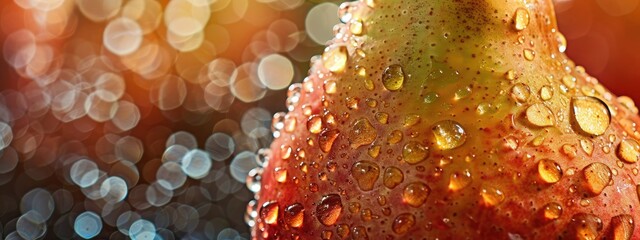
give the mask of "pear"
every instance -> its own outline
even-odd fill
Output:
[[[614,95],[565,56],[566,40],[557,29],[552,2],[548,0],[461,0],[439,1],[365,0],[341,4],[340,12],[342,22],[322,55],[313,59],[309,75],[302,83],[291,85],[286,103],[289,112],[274,115],[274,140],[270,150],[263,153],[264,167],[252,176],[261,180],[261,188],[248,206],[255,239],[640,239],[634,220],[640,218],[638,163],[640,156],[640,139],[638,110],[629,98]]]

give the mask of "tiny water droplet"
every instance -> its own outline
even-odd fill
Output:
[[[417,208],[424,204],[431,191],[431,190],[426,184],[419,182],[414,182],[407,185],[403,190],[403,201],[413,207]]]
[[[286,182],[287,176],[287,170],[281,167],[276,167],[274,170],[274,172],[275,178],[277,182],[282,183]]]
[[[361,146],[371,144],[377,137],[377,131],[366,118],[361,118],[354,123],[349,135],[350,144],[352,148],[357,148]]]
[[[514,24],[514,28],[518,31],[524,30],[528,26],[530,19],[529,13],[527,9],[523,8],[517,8],[515,12],[513,20]]]
[[[419,123],[420,121],[420,117],[419,115],[411,114],[412,115],[408,115],[403,118],[403,127],[410,127],[415,125]]]
[[[577,129],[587,134],[598,136],[603,135],[609,127],[611,119],[611,115],[607,106],[602,100],[594,97],[574,97],[571,102],[572,108],[572,114],[574,118],[574,124],[577,124]]]
[[[596,195],[600,194],[609,183],[611,181],[612,175],[610,168],[606,165],[599,162],[595,162],[590,164],[583,169],[583,173],[586,185],[586,186],[592,193]]]
[[[522,103],[526,102],[529,98],[531,94],[531,92],[529,86],[522,83],[518,83],[513,86],[511,92],[511,97],[518,103]]]
[[[450,120],[446,120],[435,123],[432,130],[435,137],[436,143],[440,149],[444,150],[448,150],[456,148],[461,146],[465,143],[467,138],[467,134],[462,126],[457,122]]]
[[[461,190],[471,184],[472,180],[471,174],[469,170],[467,169],[466,169],[461,172],[456,172],[451,174],[450,177],[449,185],[448,186],[450,190],[455,191]]]
[[[332,47],[327,49],[322,56],[323,66],[330,71],[336,73],[340,73],[344,71],[346,67],[347,61],[347,48],[344,46],[340,46],[336,47]]]
[[[496,188],[492,187],[483,187],[480,194],[485,204],[489,206],[495,206],[503,202],[505,198],[505,197],[504,193],[500,190]]]
[[[364,191],[368,191],[372,190],[378,178],[380,173],[380,169],[378,165],[372,162],[368,161],[358,161],[352,166],[351,171],[351,176],[355,179],[357,183],[359,188]]]
[[[531,61],[535,59],[536,54],[534,50],[530,49],[524,49],[523,52],[524,58],[529,61]]]
[[[401,141],[403,137],[403,136],[402,132],[398,130],[393,130],[389,135],[387,139],[387,142],[390,144],[395,144]]]
[[[400,90],[403,86],[405,78],[403,68],[399,65],[395,64],[390,66],[385,69],[382,77],[382,81],[383,85],[387,90],[391,91],[395,91]]]
[[[278,214],[279,210],[279,206],[277,202],[273,201],[271,202],[267,202],[262,205],[260,212],[260,216],[266,224],[273,225],[277,224]]]
[[[301,227],[304,221],[304,207],[299,203],[295,203],[293,204],[288,206],[284,211],[284,219],[285,221],[290,227],[297,228]]]
[[[389,113],[379,112],[375,114],[375,117],[378,122],[382,124],[386,124],[388,123]]]
[[[333,80],[328,80],[324,81],[323,87],[325,91],[325,93],[330,94],[335,94],[337,91],[337,82]]]
[[[566,51],[567,45],[567,41],[565,37],[562,33],[558,32],[556,32],[556,39],[558,43],[558,50],[562,53],[564,53]]]
[[[529,123],[535,126],[540,127],[547,127],[555,125],[555,118],[553,113],[548,107],[541,103],[537,103],[532,105],[527,108],[526,113],[526,117]]]
[[[318,219],[323,225],[327,226],[331,226],[335,224],[340,216],[342,212],[343,208],[340,196],[336,194],[331,194],[323,197],[320,202],[317,206],[316,211],[316,215]]]
[[[424,103],[429,104],[434,103],[439,97],[440,96],[436,93],[434,92],[431,92],[427,93],[423,100]]]
[[[455,92],[454,96],[454,100],[457,101],[465,98],[471,95],[472,91],[471,87],[467,86],[464,87],[459,89]]]
[[[402,183],[404,179],[404,175],[401,170],[395,167],[387,167],[384,172],[383,175],[383,183],[387,188],[392,189]]]
[[[392,230],[397,234],[403,235],[404,234],[408,232],[415,224],[415,217],[413,214],[409,213],[404,213],[399,215],[394,219],[394,220],[392,224]]]
[[[425,160],[429,154],[429,149],[418,142],[412,141],[404,145],[402,155],[404,161],[410,164],[416,164],[421,162]]]
[[[356,36],[359,36],[363,34],[364,24],[361,19],[352,19],[350,22],[350,24],[349,29],[352,34]]]
[[[346,224],[341,224],[337,227],[336,231],[339,236],[343,239],[347,238],[348,235],[349,237],[350,229],[349,231],[349,226]]]
[[[509,70],[504,74],[506,75],[504,75],[507,80],[515,80],[517,77],[517,75],[515,71],[513,70]]]
[[[580,145],[582,149],[587,155],[591,156],[593,152],[594,148],[593,143],[591,140],[582,139],[581,141],[580,139]]]
[[[319,137],[318,138],[318,144],[321,150],[326,153],[330,151],[332,147],[334,142],[339,135],[339,131],[334,129],[335,130],[326,130],[320,133]]]
[[[549,183],[554,183],[558,182],[561,178],[563,174],[562,170],[559,164],[556,162],[552,160],[547,159],[543,159],[538,162],[538,171],[539,175],[544,182]]]
[[[553,202],[546,204],[543,208],[543,214],[545,219],[548,220],[554,220],[560,218],[561,215],[563,210],[561,205],[555,202]]]
[[[368,154],[373,158],[377,158],[379,156],[381,148],[381,146],[377,145],[372,145],[368,150]]]
[[[618,157],[627,163],[634,163],[640,160],[640,145],[636,140],[630,139],[624,139],[619,144],[617,153]]]
[[[310,116],[307,122],[307,129],[308,129],[310,133],[317,134],[321,132],[322,128],[322,118],[318,115],[313,115],[311,116]]]
[[[551,86],[545,85],[540,89],[540,93],[539,93],[542,100],[546,100],[544,101],[551,99],[553,96],[553,89]]]

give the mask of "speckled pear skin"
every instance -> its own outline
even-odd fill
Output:
[[[290,111],[274,117],[275,140],[272,145],[270,159],[262,174],[262,189],[257,196],[257,212],[253,234],[255,239],[640,239],[640,231],[634,231],[635,220],[640,218],[638,193],[639,123],[638,110],[629,98],[615,96],[588,74],[588,70],[576,65],[565,56],[566,41],[558,31],[551,0],[472,0],[430,1],[366,0],[341,5],[341,19],[347,23],[336,26],[336,34],[321,57],[314,58],[308,77],[300,84],[292,84],[287,102]]]

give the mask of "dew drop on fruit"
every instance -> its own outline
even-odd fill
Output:
[[[436,93],[434,92],[430,92],[426,94],[423,100],[424,103],[429,104],[434,103],[439,97],[440,96]]]
[[[387,90],[392,91],[396,91],[402,88],[404,83],[405,77],[403,68],[399,65],[395,64],[390,66],[385,69],[382,77],[382,81],[383,85]]]
[[[410,164],[416,164],[421,162],[425,160],[429,154],[429,149],[421,144],[417,142],[413,141],[410,142],[403,146],[402,156],[404,161]]]
[[[361,118],[354,123],[350,132],[349,141],[350,139],[350,144],[352,148],[357,148],[361,146],[371,144],[377,137],[377,132],[370,122],[365,118]]]
[[[522,83],[518,83],[513,86],[511,92],[511,96],[515,101],[519,103],[523,103],[527,101],[529,98],[531,94],[530,87],[527,85]]]
[[[387,167],[384,172],[383,175],[383,183],[387,188],[392,189],[402,183],[404,179],[404,175],[401,170],[395,167]]]
[[[610,125],[611,115],[607,106],[602,100],[594,97],[574,97],[571,102],[573,119],[577,129],[578,129],[587,134],[598,136],[604,134]]]
[[[403,196],[403,201],[413,207],[419,207],[424,204],[431,191],[431,190],[426,184],[419,182],[414,182],[409,184],[404,188],[402,196]]]
[[[608,185],[611,180],[612,174],[610,168],[606,165],[599,162],[595,162],[590,164],[583,169],[584,178],[585,180],[586,186],[593,194],[597,195],[601,193],[604,188]]]
[[[323,197],[320,202],[317,206],[316,211],[316,215],[318,219],[323,225],[327,226],[331,226],[335,224],[342,213],[343,207],[340,196],[336,194],[331,194]]]
[[[540,177],[544,182],[549,183],[554,183],[558,182],[561,178],[563,174],[562,170],[559,164],[556,162],[552,160],[547,159],[543,159],[538,162],[538,172]]]
[[[286,145],[282,145],[280,146],[280,150],[281,158],[284,159],[289,159],[291,156],[292,152],[292,148],[290,146]]]
[[[310,133],[317,134],[321,132],[322,128],[322,119],[320,116],[316,115],[313,115],[308,119],[307,124],[307,129],[308,129]]]
[[[526,29],[529,23],[530,19],[529,13],[527,9],[523,8],[517,8],[515,12],[513,21],[514,23],[514,28],[519,31]]]
[[[562,33],[558,32],[556,32],[556,39],[558,43],[558,50],[562,53],[564,53],[566,51],[567,45],[567,41],[565,37]]]
[[[388,123],[389,113],[379,112],[375,114],[375,117],[378,122],[382,124],[386,124]]]
[[[572,239],[596,239],[603,227],[602,220],[595,215],[586,213],[578,213],[573,215],[570,221],[570,230],[573,235],[569,237]]]
[[[553,220],[557,219],[561,217],[563,211],[562,206],[558,203],[554,202],[550,202],[543,207],[543,215],[546,220]]]
[[[282,183],[286,182],[287,176],[287,170],[281,167],[276,167],[274,170],[275,180],[280,183]]]
[[[354,240],[369,240],[366,228],[363,226],[356,226],[352,228],[352,236]]]
[[[362,20],[358,19],[352,19],[350,22],[349,30],[353,35],[358,36],[362,35],[364,27]]]
[[[413,214],[409,213],[404,213],[399,215],[394,219],[394,220],[392,224],[392,230],[397,234],[403,235],[404,234],[408,232],[415,224],[415,217]]]
[[[368,191],[372,190],[380,174],[380,169],[378,165],[372,162],[368,161],[358,161],[352,166],[351,171],[351,176],[355,179],[357,183],[359,188],[364,191]]]
[[[332,239],[331,238],[333,234],[333,232],[331,231],[326,230],[321,233],[321,239],[326,240]]]
[[[285,221],[290,227],[297,228],[301,227],[304,221],[304,207],[299,203],[295,203],[285,208],[284,213],[284,219]]]
[[[403,127],[410,127],[415,125],[419,123],[421,118],[420,117],[419,115],[411,114],[412,115],[408,115],[403,118]]]
[[[620,143],[618,147],[617,154],[620,159],[627,163],[633,163],[637,162],[640,158],[640,145],[636,140],[630,139],[625,139],[620,142]]]
[[[381,146],[377,145],[370,146],[367,152],[369,156],[373,158],[377,158],[379,155],[380,154]]]
[[[450,120],[445,120],[436,123],[433,127],[432,130],[435,137],[436,143],[439,148],[444,150],[448,150],[453,149],[459,147],[465,143],[467,138],[467,134],[462,126],[457,122]]]
[[[323,88],[325,92],[325,93],[330,94],[335,94],[337,91],[337,82],[333,80],[329,79],[329,80],[324,81]]]
[[[326,130],[320,133],[320,134],[318,138],[318,144],[321,150],[326,153],[330,151],[332,147],[334,142],[338,136],[339,135],[339,131],[334,129],[335,130]]]
[[[551,99],[553,96],[553,92],[554,94],[553,88],[550,86],[546,85],[542,87],[541,88],[539,94],[540,94],[540,98],[545,101]]]
[[[483,115],[496,113],[498,109],[493,105],[490,103],[481,103],[477,106],[476,111],[479,115]]]
[[[347,50],[346,46],[338,46],[329,48],[323,53],[322,58],[323,64],[325,68],[332,72],[336,73],[340,73],[344,71],[347,63]]]
[[[402,132],[398,130],[393,130],[389,135],[387,139],[387,143],[391,144],[395,144],[401,141],[403,137],[403,136]]]
[[[341,224],[337,226],[336,233],[343,239],[347,238],[348,237],[350,232],[349,227],[347,224]]]
[[[531,61],[535,59],[535,54],[536,54],[534,50],[530,49],[524,49],[523,52],[524,58],[529,61]]]
[[[580,145],[582,149],[587,155],[591,156],[593,152],[594,148],[593,143],[591,140],[582,139],[581,141],[580,139]]]
[[[496,188],[492,187],[483,187],[480,194],[485,204],[489,206],[495,206],[503,202],[505,198],[505,197],[504,193],[500,190]]]
[[[614,240],[626,240],[631,239],[634,231],[634,221],[632,216],[627,214],[622,214],[612,218],[610,223],[611,225],[611,232]]]
[[[455,92],[454,96],[454,100],[458,101],[459,100],[463,99],[471,95],[472,91],[471,87],[467,86],[464,87],[459,89]]]
[[[554,126],[555,122],[554,114],[548,107],[541,103],[537,103],[532,105],[527,108],[526,113],[526,118],[528,122],[535,126],[540,127],[545,127]]]
[[[449,183],[448,188],[453,191],[457,191],[466,187],[471,184],[472,180],[471,174],[469,170],[467,169],[464,170],[460,172],[455,172],[450,175],[450,179]]]
[[[278,203],[274,201],[270,202],[267,202],[263,204],[260,210],[260,216],[263,221],[267,224],[273,225],[277,224],[278,217],[279,207]]]

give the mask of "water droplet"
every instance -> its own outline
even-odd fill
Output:
[[[550,220],[554,220],[560,218],[561,215],[563,210],[561,205],[555,202],[553,202],[546,204],[543,208],[543,214],[545,219]]]
[[[504,193],[500,190],[496,188],[492,187],[483,187],[480,194],[485,204],[489,206],[495,206],[503,202],[505,198],[505,197]]]
[[[370,239],[368,237],[366,228],[363,226],[356,226],[352,228],[352,232],[353,238],[355,240],[366,240]]]
[[[634,230],[634,221],[632,216],[627,214],[622,214],[617,216],[616,216],[611,219],[611,232],[614,240],[630,240],[633,234]]]
[[[344,71],[346,67],[347,61],[347,54],[348,54],[346,46],[340,46],[336,47],[332,47],[327,49],[322,56],[323,66],[330,71],[336,73],[340,73]]]
[[[326,230],[321,233],[321,237],[323,240],[327,240],[331,239],[333,232],[331,231]]]
[[[466,187],[471,184],[472,180],[471,174],[469,170],[467,169],[466,169],[461,172],[456,172],[451,174],[450,176],[449,189],[453,191],[457,191]]]
[[[282,145],[281,144],[280,149],[281,158],[286,160],[290,158],[293,150],[292,149],[289,145]]]
[[[335,94],[337,91],[337,82],[333,80],[325,80],[323,84],[323,88],[325,92],[325,93],[330,94]]]
[[[572,234],[574,235],[569,238],[590,240],[593,239],[597,239],[599,231],[601,231],[603,227],[603,224],[600,218],[592,214],[582,213],[577,214],[573,215],[570,221],[569,226]]]
[[[387,142],[390,144],[395,144],[401,141],[403,137],[403,135],[401,131],[395,130],[394,131],[393,130],[389,136],[388,135]]]
[[[377,145],[373,145],[375,146],[371,146],[368,150],[368,154],[373,158],[377,158],[379,155],[381,148],[381,146]]]
[[[580,145],[583,150],[587,155],[591,156],[593,152],[593,142],[589,140],[582,139],[581,141],[580,139]]]
[[[604,134],[610,125],[611,115],[607,106],[602,100],[594,97],[574,97],[571,102],[572,106],[572,112],[575,122],[577,128],[583,132],[592,135],[598,136]]]
[[[457,122],[450,120],[445,120],[436,123],[432,129],[435,137],[436,143],[440,149],[447,150],[453,149],[459,147],[465,143],[467,138],[467,135],[463,127]]]
[[[514,24],[514,28],[518,31],[524,30],[528,25],[530,20],[529,13],[527,9],[523,8],[517,8],[515,12],[513,20]]]
[[[606,165],[599,162],[595,162],[590,164],[583,169],[584,177],[586,182],[586,186],[592,193],[596,195],[600,194],[603,190],[609,183],[611,180],[612,174],[610,168]]]
[[[304,221],[304,207],[299,203],[295,203],[293,204],[288,206],[284,211],[284,216],[283,216],[285,221],[290,227],[297,228],[301,227]]]
[[[275,178],[277,182],[282,183],[286,182],[287,176],[287,170],[283,168],[279,167],[276,167],[274,170]]]
[[[558,50],[562,53],[564,53],[566,51],[567,45],[567,41],[565,37],[562,33],[558,32],[556,32],[556,39],[558,43]]]
[[[360,189],[364,191],[368,191],[372,190],[378,178],[380,173],[380,169],[378,165],[372,162],[368,161],[359,161],[354,164],[351,169],[351,175],[356,181]]]
[[[427,93],[423,100],[424,103],[429,104],[434,103],[439,97],[440,96],[436,93],[434,92],[431,92]]]
[[[619,144],[617,153],[619,158],[628,163],[634,163],[640,160],[640,144],[636,141],[632,139],[624,139]]]
[[[530,97],[531,93],[529,86],[522,83],[519,83],[514,85],[511,92],[511,96],[515,101],[519,103],[523,103],[527,101]]]
[[[507,80],[515,80],[517,77],[517,75],[515,71],[513,70],[508,70],[504,75]]]
[[[538,171],[539,175],[544,182],[549,183],[554,183],[558,182],[561,178],[563,174],[562,170],[559,164],[556,162],[552,160],[547,159],[543,159],[538,162]]]
[[[350,22],[350,28],[349,26],[350,31],[353,35],[358,36],[362,35],[364,27],[364,23],[359,19],[352,19]]]
[[[365,101],[369,107],[374,108],[376,107],[378,103],[375,99],[370,98],[366,98],[368,99],[365,99]]]
[[[454,96],[454,100],[457,101],[465,98],[471,95],[472,91],[471,87],[467,86],[464,87],[459,89],[455,92]]]
[[[539,104],[534,104],[528,107],[526,111],[526,117],[529,123],[535,126],[540,127],[547,127],[555,125],[555,120],[553,112],[546,106],[541,103],[537,103]]]
[[[496,113],[498,109],[490,103],[481,103],[477,106],[476,111],[479,115],[483,115]]]
[[[339,236],[343,239],[344,239],[348,236],[350,232],[349,227],[347,224],[339,224],[336,231]]]
[[[424,204],[431,191],[431,190],[426,184],[419,182],[414,182],[407,185],[403,190],[403,201],[413,207],[419,207]]]
[[[279,206],[277,202],[267,202],[265,203],[264,203],[260,210],[260,216],[265,223],[268,224],[273,225],[277,224],[279,210]]]
[[[412,141],[404,145],[402,154],[403,158],[404,161],[410,164],[416,164],[421,162],[425,160],[429,154],[429,148],[424,146],[418,142]]]
[[[392,91],[396,91],[402,88],[404,83],[405,78],[403,68],[399,65],[395,64],[390,66],[385,69],[382,77],[382,81],[383,85],[387,90]]]
[[[331,194],[323,197],[318,205],[316,209],[316,215],[318,219],[323,225],[327,226],[331,226],[335,224],[340,216],[343,208],[340,196],[336,194]]]
[[[350,97],[346,97],[345,99],[345,103],[347,107],[351,110],[358,109],[359,100],[358,98]]]
[[[551,86],[545,85],[540,89],[540,93],[539,93],[542,100],[546,100],[545,101],[550,99],[553,97],[553,93],[554,93],[553,89]]]
[[[375,114],[375,117],[378,122],[382,124],[386,124],[388,123],[389,113],[379,112]]]
[[[392,224],[392,230],[397,234],[403,235],[404,234],[408,232],[415,224],[415,216],[412,214],[408,213],[404,213],[399,215],[394,219],[394,220]]]
[[[334,142],[339,135],[339,131],[334,129],[335,130],[326,130],[320,133],[319,137],[318,138],[318,144],[321,150],[326,153],[330,151],[332,147]]]
[[[524,49],[523,52],[523,54],[526,60],[530,61],[534,60],[534,59],[536,55],[535,51],[530,49]]]
[[[383,183],[387,188],[392,189],[402,183],[404,179],[404,175],[401,170],[395,167],[387,167],[384,172],[383,175]]]
[[[377,137],[377,131],[366,118],[361,118],[355,122],[351,130],[349,138],[351,147],[353,148],[357,148],[361,146],[371,144]]]
[[[310,133],[317,134],[321,132],[322,128],[322,118],[318,115],[313,115],[311,116],[310,116],[307,122],[307,129],[308,129]]]

